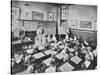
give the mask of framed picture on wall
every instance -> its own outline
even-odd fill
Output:
[[[48,14],[48,21],[53,21],[54,19],[54,14],[50,12]]]
[[[80,21],[80,28],[92,29],[92,22],[90,21]]]
[[[12,19],[19,19],[21,9],[17,7],[12,7],[11,10],[11,15]]]
[[[32,12],[31,11],[23,10],[21,12],[20,19],[27,20],[32,20]]]
[[[43,13],[37,12],[32,11],[32,20],[36,20],[43,21]]]

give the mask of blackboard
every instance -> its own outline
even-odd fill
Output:
[[[24,21],[24,25],[25,31],[36,31],[38,28],[38,22],[28,21]]]

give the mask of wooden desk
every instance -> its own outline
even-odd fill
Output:
[[[77,56],[73,56],[70,60],[76,64],[77,64],[83,60]]]
[[[56,72],[56,67],[49,66],[45,71],[47,73],[51,73]]]
[[[53,54],[51,55],[56,55],[58,53],[56,51],[48,50],[47,50],[43,52],[47,55]]]
[[[68,71],[73,71],[71,70],[75,69],[72,65],[67,62],[65,63],[57,69],[59,69],[59,70],[63,72]]]
[[[61,59],[65,56],[61,53],[60,53],[55,56],[55,57],[59,59]]]
[[[91,63],[89,61],[85,61],[84,63],[87,69],[89,67]]]
[[[35,54],[32,56],[36,58],[34,59],[39,59],[45,56],[41,51],[40,53]]]
[[[16,73],[17,74],[12,74],[15,75],[23,75],[32,74],[30,73],[26,70],[24,70],[24,71]]]
[[[28,49],[28,46],[32,46],[33,45],[33,41],[32,40],[24,41],[23,42],[20,40],[16,41],[15,41],[11,43],[11,47],[12,55],[12,59],[14,57],[14,53],[19,52],[17,51],[22,51]],[[24,47],[25,47],[25,48],[24,49]]]
[[[51,54],[52,51],[51,50],[47,50],[43,52],[47,55]]]
[[[50,66],[50,63],[52,58],[49,58],[43,61],[43,62],[46,66]]]
[[[33,49],[29,49],[25,51],[28,53],[29,54],[33,53]]]
[[[75,49],[71,48],[68,50],[71,52],[75,52]]]

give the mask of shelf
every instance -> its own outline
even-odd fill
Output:
[[[72,28],[70,28],[72,31],[77,30],[83,31],[88,32],[86,31],[91,32],[98,32],[95,30],[90,30],[82,29],[76,28],[78,29]]]
[[[40,22],[47,22],[56,23],[56,21],[46,21],[34,20],[29,20],[19,19],[19,21],[29,21]]]

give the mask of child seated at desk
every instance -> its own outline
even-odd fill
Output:
[[[29,64],[27,68],[27,73],[34,73],[35,71],[35,69],[34,64]]]
[[[82,69],[87,69],[91,63],[91,57],[88,53],[85,57],[85,60],[83,64],[82,65]]]
[[[76,38],[78,37],[74,36],[74,41],[78,39]]]
[[[26,55],[24,61],[25,65],[29,65],[30,61],[30,59],[32,56],[31,55],[27,55],[27,57]]]
[[[51,55],[53,55],[57,54],[57,51],[55,47],[53,46],[51,46]]]
[[[17,51],[14,55],[14,58],[12,64],[13,62],[12,68],[12,72],[16,72],[22,70],[23,70],[24,64],[24,56],[22,51],[18,52]]]
[[[14,56],[14,60],[17,64],[21,64],[22,63],[24,59],[23,60],[24,56],[24,55],[22,51],[15,53]]]
[[[51,40],[51,34],[49,34],[47,38],[47,41],[48,43],[51,42],[52,38]]]
[[[40,51],[42,51],[46,48],[42,45],[38,47],[39,52]]]
[[[91,57],[91,62],[94,58],[94,55],[92,51],[91,50],[91,46],[86,47],[87,51],[88,49],[89,54]]]
[[[29,55],[25,57],[25,61],[24,62],[27,67],[27,71],[26,69],[27,73],[34,73],[35,71],[35,62],[34,64],[35,59],[31,57],[33,56],[31,55]]]
[[[91,47],[89,45],[87,48],[86,46],[87,52],[85,55],[85,60],[83,64],[84,69],[87,69],[90,65],[94,58],[93,52],[91,52]]]
[[[73,41],[73,39],[71,36],[69,40],[71,41],[69,42]]]
[[[56,64],[55,57],[53,55],[50,63],[50,66],[44,71],[48,73],[56,72]]]
[[[61,40],[61,43],[60,41],[58,45],[61,50],[65,49],[63,48],[65,47],[63,42]]]
[[[63,60],[64,62],[68,60],[69,59],[68,48],[65,47],[62,51],[63,56]]]
[[[69,40],[69,36],[67,32],[65,36],[64,42]]]
[[[53,33],[52,41],[56,42],[57,41],[55,35]]]
[[[68,50],[71,58],[73,56],[75,55],[75,49],[74,48],[75,44],[71,43]]]
[[[47,36],[43,34],[42,41],[42,45],[45,45],[47,42]]]
[[[97,57],[97,50],[96,48],[93,52],[94,56]]]

